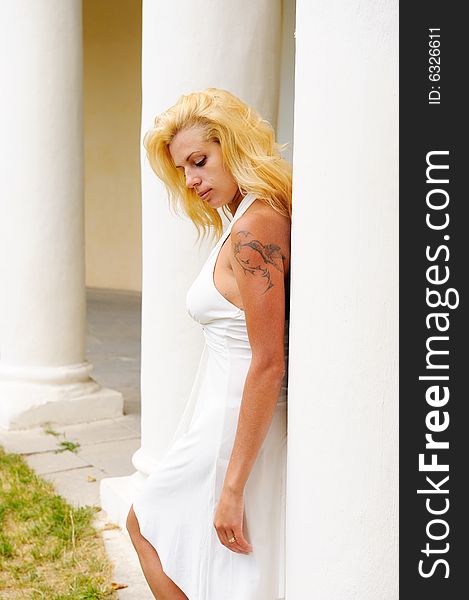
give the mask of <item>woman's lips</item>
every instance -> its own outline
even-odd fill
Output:
[[[209,189],[205,192],[199,196],[200,198],[205,200],[210,192],[211,192],[211,188]]]

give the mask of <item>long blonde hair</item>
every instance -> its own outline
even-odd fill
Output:
[[[291,218],[292,173],[291,166],[280,154],[282,147],[276,143],[272,126],[253,109],[228,91],[215,88],[209,88],[204,91],[182,96],[176,104],[155,118],[154,127],[144,136],[144,144],[151,167],[165,185],[171,203],[176,210],[182,209],[194,223],[199,233],[207,234],[211,231],[219,237],[222,232],[222,220],[218,212],[198,197],[194,189],[187,188],[184,174],[176,168],[169,151],[169,145],[179,131],[193,127],[200,127],[204,133],[206,141],[214,141],[220,144],[224,163],[233,176],[242,194],[253,193],[278,212]]]

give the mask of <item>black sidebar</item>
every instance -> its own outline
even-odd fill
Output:
[[[400,600],[454,600],[469,596],[469,486],[465,484],[469,477],[469,332],[467,328],[469,237],[467,180],[469,176],[467,115],[469,106],[467,97],[469,26],[462,13],[466,3],[428,0],[424,2],[401,2],[400,7]]]

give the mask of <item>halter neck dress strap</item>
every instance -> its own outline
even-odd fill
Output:
[[[237,221],[252,204],[256,199],[256,195],[253,193],[248,193],[242,200],[234,214],[232,219],[228,228],[230,230],[235,221]]]

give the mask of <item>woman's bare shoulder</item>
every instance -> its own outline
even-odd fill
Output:
[[[249,230],[254,228],[258,232],[283,236],[281,237],[289,236],[291,227],[291,223],[289,218],[281,214],[264,201],[260,200],[256,200],[242,216],[233,224],[232,231],[236,234],[243,230]]]
[[[256,249],[266,262],[275,262],[280,260],[286,273],[289,267],[290,249],[290,232],[291,226],[290,219],[279,213],[269,205],[257,199],[252,205],[233,225],[231,232],[232,248],[234,253],[239,252],[240,247],[248,246]]]

